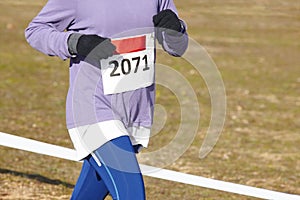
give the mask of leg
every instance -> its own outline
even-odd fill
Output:
[[[136,157],[133,147],[128,136],[122,136],[111,141],[105,144],[93,152],[93,156],[88,159],[90,163],[95,169],[101,177],[105,183],[111,195],[114,200],[145,200],[145,192],[143,179]]]
[[[81,172],[76,184],[72,195],[71,200],[102,200],[107,196],[108,192],[108,191],[103,181],[94,169],[90,164],[87,159],[85,159],[82,168]]]

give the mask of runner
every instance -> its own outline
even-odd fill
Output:
[[[114,200],[142,200],[146,198],[143,180],[135,154],[148,145],[153,118],[153,112],[155,101],[155,64],[155,37],[163,47],[165,51],[174,56],[181,56],[187,48],[188,40],[185,23],[178,18],[176,7],[172,0],[143,1],[135,0],[113,0],[109,1],[93,0],[78,1],[74,0],[49,0],[39,14],[34,18],[25,31],[26,38],[31,46],[44,53],[51,56],[57,56],[64,60],[70,58],[70,82],[66,106],[67,127],[71,138],[78,155],[78,160],[84,160],[82,169],[72,195],[71,199],[104,199],[109,193]]]

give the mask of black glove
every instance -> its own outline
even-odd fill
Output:
[[[168,34],[175,35],[182,31],[182,26],[180,21],[178,17],[172,10],[168,9],[166,10],[164,10],[158,13],[157,15],[153,16],[153,20],[154,26],[160,29],[163,29],[160,31],[166,31]]]
[[[111,43],[110,39],[101,37],[96,35],[82,35],[79,39],[77,45],[77,54],[83,56],[90,56],[96,59],[105,59],[113,55],[113,54],[116,49],[116,47]]]
[[[101,59],[105,59],[111,56],[112,56],[116,49],[116,47],[112,44],[110,39],[101,37],[97,35],[82,35],[75,33],[77,34],[71,34],[68,40],[68,45],[70,53],[73,54],[85,57],[89,60],[98,61]]]

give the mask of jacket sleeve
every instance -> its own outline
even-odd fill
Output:
[[[174,56],[176,56],[178,57],[183,55],[186,50],[188,46],[188,40],[187,27],[186,23],[182,20],[180,18],[181,23],[184,28],[184,29],[183,33],[178,33],[178,36],[169,35],[164,32],[163,31],[162,37],[163,35],[163,43],[162,45],[165,51]],[[174,0],[158,0],[159,2],[159,12],[163,10],[169,9],[171,10],[178,15],[178,13],[175,5],[173,1]]]
[[[68,50],[67,42],[69,35],[73,32],[67,32],[65,31],[70,25],[74,20],[76,11],[76,0],[49,0],[47,3],[37,16],[32,20],[28,26],[25,31],[25,35],[26,39],[31,46],[36,49],[48,55],[53,56],[57,56],[64,60],[71,56]]]

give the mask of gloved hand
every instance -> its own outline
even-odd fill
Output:
[[[76,34],[71,34],[68,40],[68,45],[70,53],[73,54],[85,57],[89,60],[98,61],[101,59],[105,59],[113,55],[113,54],[116,49],[116,47],[112,44],[110,39],[101,37],[97,35],[82,35],[75,33]]]
[[[155,27],[162,30],[159,31],[166,31],[167,33],[168,34],[173,35],[177,35],[179,31],[180,33],[183,29],[181,23],[178,17],[172,10],[168,9],[166,10],[164,10],[158,13],[157,15],[153,16],[153,22]]]

